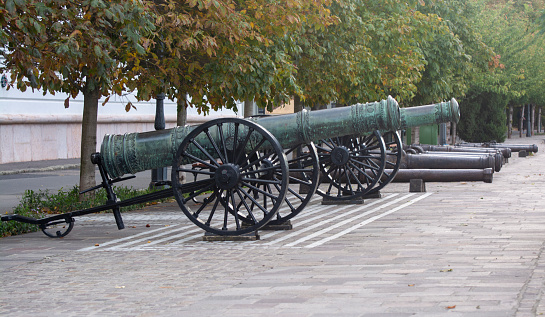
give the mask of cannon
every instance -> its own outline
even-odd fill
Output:
[[[73,229],[74,217],[104,210],[112,210],[119,230],[124,228],[120,207],[173,196],[186,216],[194,223],[209,233],[220,235],[239,235],[255,232],[266,224],[276,221],[282,223],[300,211],[308,202],[318,186],[319,166],[314,140],[351,134],[363,134],[378,130],[395,130],[400,126],[399,106],[391,96],[387,100],[319,111],[303,111],[288,115],[250,119],[226,118],[212,120],[198,126],[188,126],[142,133],[129,133],[122,135],[106,135],[101,146],[101,151],[90,158],[99,167],[102,183],[83,192],[105,187],[107,194],[107,201],[105,205],[39,219],[10,215],[2,216],[1,221],[19,221],[38,225],[48,237],[64,237]],[[122,177],[123,175],[171,165],[171,180],[163,184],[171,187],[154,193],[123,201],[118,200],[112,188],[113,184],[135,176]],[[307,194],[299,194],[287,185],[291,183],[307,187]],[[288,211],[279,208],[285,203]]]
[[[399,133],[393,130],[389,131],[384,130],[364,135],[351,135],[321,140],[316,144],[318,149],[322,174],[329,186],[322,190],[318,188],[317,193],[325,198],[332,200],[350,200],[365,196],[373,196],[393,180],[400,167],[403,147]],[[401,129],[437,123],[458,122],[460,117],[458,102],[454,98],[449,101],[423,106],[400,109]],[[335,153],[342,159],[336,159],[328,154]],[[362,167],[368,168],[364,173],[360,172]]]
[[[495,168],[495,160],[494,156],[487,155],[462,155],[458,154],[454,155],[429,154],[423,153],[421,154],[407,154],[402,158],[401,169],[474,169]]]
[[[403,169],[399,170],[393,182],[410,182],[411,179],[421,179],[426,182],[447,182],[470,181],[482,181],[486,183],[492,183],[494,170],[491,168],[486,168],[484,169]]]
[[[97,165],[101,174],[102,183],[83,192],[102,188],[106,189],[108,199],[105,205],[39,219],[35,219],[13,215],[2,216],[2,221],[12,220],[37,224],[45,234],[51,237],[63,237],[73,228],[74,217],[104,210],[112,210],[119,230],[124,227],[119,207],[174,196],[179,206],[190,221],[205,230],[207,234],[226,235],[251,234],[269,224],[283,224],[304,208],[318,187],[320,170],[325,170],[319,161],[346,160],[346,150],[332,148],[328,151],[320,151],[314,146],[315,141],[354,135],[363,137],[370,134],[377,152],[370,151],[369,142],[353,141],[353,148],[359,150],[353,158],[360,161],[357,175],[365,174],[368,169],[372,170],[369,183],[354,182],[355,187],[363,188],[379,180],[386,165],[386,148],[382,137],[378,131],[396,131],[401,125],[400,110],[396,101],[390,97],[383,101],[317,111],[302,111],[294,114],[246,119],[226,118],[212,120],[197,126],[188,126],[142,133],[127,133],[123,135],[105,135],[100,151],[91,157],[92,162]],[[171,180],[161,184],[170,186],[157,192],[122,201],[118,201],[111,184],[133,177],[124,175],[171,165]],[[362,160],[373,159],[381,166],[365,166]],[[297,192],[290,184],[305,188],[304,193]],[[424,106],[429,111],[435,111],[436,106]],[[416,107],[410,109],[420,115],[421,111]],[[372,158],[378,152],[379,158]]]
[[[454,157],[461,156],[462,160],[470,157],[474,159],[478,158],[485,161],[490,161],[489,157],[493,157],[494,167],[494,171],[499,172],[503,166],[504,158],[501,152],[497,151],[493,152],[451,152],[429,151],[424,151],[419,154],[437,155],[439,160],[445,157],[445,164],[447,164],[447,161]],[[472,168],[474,165],[474,163],[469,163],[463,168]]]
[[[490,153],[494,154],[500,151],[504,158],[510,158],[512,152],[510,148],[501,148],[473,147],[451,146],[443,146],[429,145],[420,144],[416,145],[412,145],[408,147],[413,147],[417,146],[421,148],[425,151],[453,152],[462,152],[485,153]]]
[[[512,152],[518,152],[522,151],[538,153],[538,146],[535,144],[508,144],[492,142],[485,142],[483,143],[463,143],[457,144],[464,147],[480,147],[491,148],[502,149],[507,148],[511,149]]]

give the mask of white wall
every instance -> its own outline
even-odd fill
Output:
[[[52,95],[48,94],[44,96],[42,92],[29,90],[24,93],[14,88],[7,90],[7,87],[0,87],[0,164],[4,163],[55,159],[80,158],[81,122],[83,110],[83,98],[81,94],[75,99],[70,99],[69,109],[64,107],[64,101],[69,96],[62,94]],[[155,99],[148,102],[137,102],[134,97],[112,96],[105,106],[99,104],[97,134],[97,152],[105,134],[122,134],[128,132],[154,131],[155,105]],[[206,117],[198,114],[195,108],[188,108],[188,124],[197,124],[217,117],[238,115],[234,112],[229,110],[212,112]],[[176,103],[165,99],[164,108],[167,128],[174,127],[176,123]],[[126,112],[124,107],[130,99],[137,108]],[[243,108],[242,103],[238,108],[241,116]]]

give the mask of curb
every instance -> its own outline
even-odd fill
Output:
[[[0,170],[0,175],[11,175],[25,173],[30,173],[41,172],[59,170],[75,169],[79,169],[80,168],[80,164],[69,164],[65,165],[62,165],[52,166],[41,168],[31,168],[15,170],[1,171]]]

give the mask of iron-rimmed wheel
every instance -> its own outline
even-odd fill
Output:
[[[39,225],[39,227],[45,235],[51,238],[61,238],[69,234],[72,230],[74,226],[74,218],[67,218],[65,219],[59,220],[48,222],[49,223]]]
[[[280,209],[275,218],[268,223],[270,225],[281,225],[295,216],[303,210],[305,206],[309,203],[319,184],[319,179],[320,175],[317,151],[315,145],[311,142],[310,144],[300,145],[291,148],[283,152],[288,158],[289,169],[290,173],[289,178],[289,187],[285,199],[285,203],[284,207]]]
[[[332,138],[318,142],[317,147],[322,174],[322,182],[325,183],[321,188],[318,188],[317,193],[326,198],[337,200],[347,200],[359,198],[368,193],[378,182],[383,173],[386,163],[386,150],[384,141],[378,130],[368,136],[348,136]]]
[[[171,177],[174,194],[179,206],[187,217],[198,226],[209,232],[220,235],[239,235],[255,231],[265,225],[274,217],[284,200],[288,188],[289,172],[288,164],[282,148],[274,136],[256,123],[237,118],[222,118],[207,122],[197,127],[186,136],[180,145],[174,158]],[[197,177],[192,181],[182,184],[181,172],[195,173]],[[194,204],[192,200],[198,200],[201,204]],[[193,169],[194,165],[200,165],[199,169]],[[253,197],[260,195],[259,201]]]
[[[402,152],[403,146],[401,138],[398,131],[389,131],[382,135],[385,141],[386,151],[386,164],[385,169],[383,175],[376,186],[372,188],[369,194],[376,193],[387,185],[392,181],[399,170],[401,162]]]

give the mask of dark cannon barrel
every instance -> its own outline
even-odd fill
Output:
[[[538,153],[538,146],[535,144],[508,144],[502,143],[486,142],[484,143],[462,143],[458,144],[459,146],[468,147],[482,147],[502,149],[503,148],[510,148],[512,152],[518,152],[522,151]]]
[[[428,145],[422,144],[417,145],[426,151],[452,152],[463,152],[486,153],[492,153],[501,152],[503,157],[507,158],[511,157],[511,152],[510,148],[489,148],[481,147],[483,148],[473,147],[449,146]]]
[[[476,169],[495,168],[495,160],[493,156],[482,156],[446,155],[424,154],[407,154],[402,158],[401,169]]]
[[[471,181],[482,181],[488,183],[492,183],[493,177],[493,172],[492,168],[488,168],[484,169],[400,169],[394,178],[392,182],[410,182],[411,179],[421,179],[427,182],[448,182]],[[389,171],[385,169],[385,173]]]
[[[458,156],[456,155],[466,156],[483,157],[490,156],[494,158],[494,170],[495,172],[499,172],[503,166],[503,161],[504,159],[502,153],[498,151],[493,153],[466,152],[450,152],[428,151],[424,151],[423,154],[437,155],[448,156]]]

